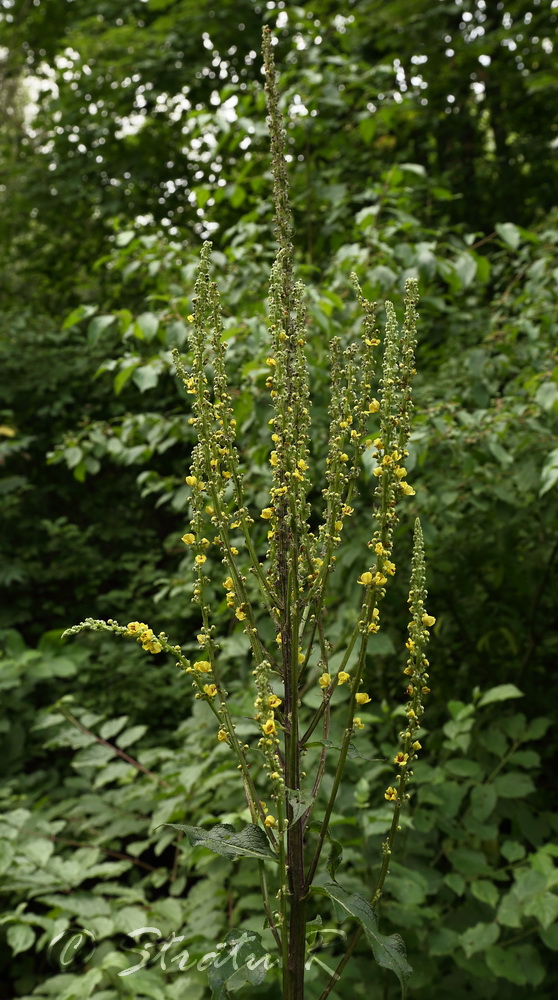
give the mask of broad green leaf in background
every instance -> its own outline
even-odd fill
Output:
[[[516,698],[523,697],[523,693],[514,684],[502,684],[490,689],[483,694],[478,703],[479,707],[495,702],[503,701]]]
[[[500,237],[511,249],[515,250],[519,245],[521,237],[521,233],[517,226],[510,222],[506,222],[502,223],[496,223],[495,227],[496,231]]]
[[[219,944],[219,952],[213,964],[209,965],[207,969],[209,985],[212,991],[211,1000],[226,1000],[229,994],[247,985],[258,986],[263,983],[269,968],[278,963],[277,959],[266,952],[262,945],[260,936],[252,930],[232,929]]]
[[[358,893],[349,893],[336,883],[329,883],[319,886],[313,886],[313,892],[327,896],[334,902],[336,911],[340,920],[351,917],[357,920],[363,929],[373,952],[376,962],[382,967],[392,970],[399,979],[403,998],[407,993],[407,982],[412,973],[412,969],[407,960],[404,942],[399,934],[384,936],[379,932],[377,918],[369,902]]]

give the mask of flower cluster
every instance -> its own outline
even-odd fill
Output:
[[[398,789],[391,786],[385,791],[385,798],[389,801],[402,802],[405,795],[405,786],[411,774],[410,768],[422,746],[416,737],[420,726],[420,719],[424,711],[423,698],[430,693],[428,669],[429,662],[424,653],[425,648],[429,640],[429,630],[435,623],[436,619],[425,611],[426,600],[424,550],[422,531],[418,518],[415,523],[411,581],[411,587],[409,598],[411,617],[408,628],[408,637],[406,645],[409,655],[404,672],[406,679],[406,693],[409,698],[406,708],[406,729],[400,734],[402,749],[395,754],[394,762],[400,770],[397,776]]]
[[[127,629],[127,634],[136,636],[143,649],[154,654],[161,652],[163,648],[161,642],[156,639],[152,630],[144,623],[135,621],[128,624]]]

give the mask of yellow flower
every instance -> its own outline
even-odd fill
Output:
[[[373,580],[373,576],[371,572],[367,571],[367,572],[362,573],[360,577],[357,582],[362,585],[368,586],[372,584]]]
[[[304,662],[306,658],[304,653],[299,651],[297,659],[299,664],[305,663]]]
[[[340,460],[343,462],[347,462],[349,458],[349,457],[346,453],[342,452],[340,456]]]
[[[142,632],[146,630],[148,626],[144,623],[142,623],[135,621],[137,622],[132,622],[127,625],[128,633],[131,634],[137,634]]]
[[[196,564],[200,565],[200,566],[204,564],[207,559],[207,557],[203,554],[200,554],[196,555],[195,560]]]
[[[223,587],[227,590],[233,590],[234,588],[234,583],[231,577],[229,577],[231,576],[227,577],[223,583]]]
[[[408,666],[404,669],[403,673],[409,676],[412,676],[414,672],[414,668],[412,666]]]
[[[386,559],[383,566],[384,572],[392,576],[395,574],[396,568],[394,563]]]
[[[211,671],[212,667],[210,661],[198,661],[193,665],[195,671],[202,673],[206,673]]]
[[[375,575],[373,581],[376,586],[383,586],[387,581],[387,577],[378,571]]]
[[[191,314],[187,316],[187,319],[189,323],[193,323],[194,321],[194,315]]]
[[[399,766],[402,767],[406,765],[409,758],[409,756],[407,753],[399,752],[394,756],[394,763]]]
[[[305,460],[301,459],[299,459],[297,463],[298,468],[302,471],[306,471],[308,469],[308,465]]]
[[[375,398],[369,402],[367,412],[372,413],[378,412],[380,408],[380,402]]]
[[[318,682],[321,688],[328,688],[331,682],[331,677],[328,672],[324,672],[319,678]]]
[[[219,729],[217,736],[217,738],[219,742],[223,742],[227,741],[228,737],[227,731],[223,729]]]
[[[275,694],[271,694],[267,699],[267,703],[270,708],[275,708],[279,707],[282,703],[282,699]]]
[[[212,698],[216,696],[217,692],[217,688],[215,684],[206,684],[203,688],[204,693],[208,696]]]
[[[377,477],[380,477],[384,471],[381,466],[378,466],[373,469],[373,475]]]
[[[389,786],[385,791],[384,796],[387,801],[396,801],[398,795],[397,791],[393,786]]]
[[[273,713],[262,726],[262,730],[265,735],[276,735],[277,731]]]
[[[355,697],[356,702],[360,705],[364,705],[370,702],[371,700],[370,696],[364,692],[358,692]]]
[[[350,674],[345,671],[340,671],[337,676],[338,684],[340,685],[350,681]]]
[[[270,814],[268,815],[267,815],[264,821],[264,825],[269,828],[275,827],[276,823],[276,819]]]
[[[196,476],[190,475],[185,478],[185,480],[186,484],[190,486],[195,486],[198,481]]]
[[[365,728],[365,727],[360,718],[360,717],[355,716],[353,719],[353,727],[356,729],[361,730]]]
[[[383,555],[385,552],[384,546],[381,542],[377,542],[374,547],[375,553],[379,555]]]
[[[275,367],[277,362],[275,361],[277,360],[272,357],[267,357],[265,362],[268,366],[273,367]]]
[[[157,640],[153,640],[143,645],[143,648],[150,652],[154,654],[160,653],[163,649],[162,644]]]
[[[278,459],[277,452],[272,450],[270,458],[270,463],[272,467],[277,467],[278,463]]]
[[[380,625],[375,621],[373,621],[368,624],[367,629],[369,633],[375,633],[379,632],[380,628]]]
[[[422,749],[422,745],[419,741],[415,741],[412,745],[412,750],[416,752],[417,751],[421,749]]]
[[[424,625],[428,627],[432,627],[436,622],[436,618],[432,616],[424,613],[421,620]]]
[[[239,621],[243,621],[246,617],[246,614],[242,608],[240,607],[235,610],[235,615]]]
[[[412,496],[416,494],[414,488],[404,481],[401,481],[400,484],[401,491],[406,495]]]
[[[393,471],[398,479],[403,479],[407,474],[407,469],[403,467],[397,466],[396,466]]]
[[[338,520],[338,521],[335,522],[334,526],[337,531],[341,531],[343,528],[343,521]]]
[[[185,544],[190,545],[194,544],[195,542],[195,535],[191,533],[186,533],[188,534],[183,535],[181,539]]]
[[[264,519],[269,520],[273,515],[273,509],[271,508],[267,507],[262,510],[260,517]]]

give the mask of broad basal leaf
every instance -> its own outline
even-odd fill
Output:
[[[213,964],[208,967],[208,981],[212,991],[211,1000],[226,1000],[228,994],[237,990],[248,984],[257,986],[262,983],[269,968],[277,962],[262,946],[260,936],[253,931],[234,929],[227,934],[218,955]]]
[[[192,846],[202,846],[218,854],[230,857],[253,857],[261,859],[278,861],[277,856],[271,848],[263,830],[253,824],[246,827],[239,834],[230,824],[218,824],[207,831],[203,828],[177,824],[161,824],[185,833]]]
[[[370,944],[376,961],[381,967],[391,969],[397,976],[401,985],[403,999],[407,992],[407,981],[413,970],[407,960],[404,942],[398,933],[386,937],[379,933],[376,916],[369,902],[358,893],[349,893],[336,883],[329,883],[322,886],[313,886],[313,891],[326,895],[334,902],[338,918],[352,917],[358,921],[362,927]]]

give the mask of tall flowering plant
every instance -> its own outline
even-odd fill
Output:
[[[269,117],[278,249],[270,276],[268,378],[270,401],[270,488],[267,503],[256,512],[247,501],[235,419],[225,363],[226,349],[219,294],[211,275],[211,243],[203,244],[191,318],[190,367],[175,353],[176,368],[192,401],[192,418],[198,440],[186,482],[191,489],[191,520],[182,540],[191,551],[195,575],[194,600],[200,607],[199,656],[191,660],[163,633],[155,635],[146,623],[87,620],[66,633],[99,628],[134,637],[147,652],[172,654],[216,719],[216,736],[236,757],[252,822],[242,832],[222,823],[206,831],[181,825],[189,840],[222,854],[256,859],[266,919],[278,951],[284,1000],[303,1000],[309,901],[320,894],[328,896],[339,915],[356,919],[357,929],[319,1000],[324,1000],[335,986],[361,935],[366,934],[377,963],[396,972],[404,994],[410,970],[400,936],[380,934],[375,910],[381,896],[413,766],[422,745],[418,738],[424,698],[429,692],[425,649],[434,618],[427,613],[423,540],[419,520],[415,521],[406,666],[406,723],[385,798],[393,807],[393,818],[383,849],[377,880],[366,895],[345,892],[335,878],[339,858],[327,862],[330,882],[321,877],[322,854],[355,731],[364,729],[370,696],[362,687],[369,638],[381,629],[381,605],[394,572],[393,537],[401,499],[414,494],[405,466],[410,428],[418,295],[415,279],[407,280],[403,324],[399,327],[393,304],[387,301],[385,330],[382,337],[372,303],[366,300],[354,274],[351,279],[363,313],[362,337],[345,350],[336,338],[331,343],[330,428],[321,524],[312,530],[308,496],[312,486],[311,407],[306,345],[305,289],[295,274],[285,152],[286,138],[279,107],[270,31],[264,28],[263,49]],[[325,611],[329,584],[344,529],[354,513],[352,502],[365,449],[372,449],[375,460],[368,563],[354,582],[358,613],[339,666],[332,670]],[[218,552],[223,568],[221,583],[230,612],[248,635],[253,661],[254,717],[259,733],[255,744],[244,743],[237,734],[213,622],[206,565],[210,548]],[[340,747],[328,740],[332,711],[344,712],[344,729]],[[314,772],[306,776],[301,765],[309,746],[321,747]],[[321,691],[318,708],[303,707],[302,692],[312,683]],[[267,524],[267,551],[258,552],[256,519]],[[325,802],[319,792],[331,757],[334,775]],[[336,691],[343,685],[351,693],[336,710]],[[274,642],[265,639],[264,621],[272,621]],[[377,373],[377,350],[383,342],[383,360]],[[256,746],[262,766],[253,765]],[[320,726],[321,741],[313,735]]]

